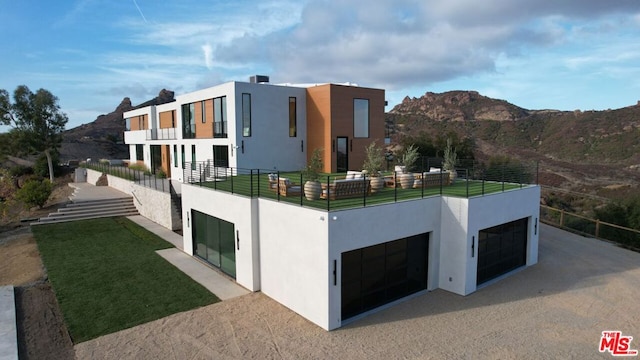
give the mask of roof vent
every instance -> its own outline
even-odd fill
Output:
[[[250,76],[250,83],[269,83],[269,76],[261,75],[253,75],[255,76]]]

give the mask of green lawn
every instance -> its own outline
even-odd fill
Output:
[[[125,218],[107,218],[64,223],[34,226],[32,230],[73,341],[78,343],[140,324],[161,318],[171,314],[192,309],[219,301],[219,299],[154,252],[174,246]]]
[[[518,189],[522,186],[517,184],[471,180],[458,179],[453,185],[438,187],[429,187],[414,189],[390,188],[386,187],[370,196],[327,201],[321,200],[308,201],[303,196],[283,197],[268,188],[268,176],[266,172],[259,175],[255,174],[251,175],[243,174],[228,177],[221,181],[211,181],[193,184],[212,188],[216,190],[235,193],[241,195],[276,199],[281,201],[304,206],[325,209],[336,210],[360,207],[428,197],[442,194],[447,196],[464,197],[480,196],[503,191]],[[279,176],[288,178],[295,184],[305,184],[299,172],[282,172]],[[344,177],[345,174],[324,174],[319,180],[325,183],[330,182],[337,177]]]

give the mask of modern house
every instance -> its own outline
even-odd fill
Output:
[[[287,177],[295,183],[297,178],[292,172],[303,168],[314,148],[321,148],[325,173],[341,173],[362,168],[366,145],[384,138],[384,90],[359,87],[351,84],[274,85],[258,75],[252,82],[231,82],[176,97],[176,102],[143,108],[124,113],[131,128],[125,134],[125,142],[130,145],[131,161],[143,162],[152,169],[159,169],[181,184],[184,251],[218,268],[247,289],[262,292],[326,330],[336,329],[350,320],[386,305],[439,288],[461,295],[470,294],[482,286],[511,272],[536,263],[538,254],[539,187],[535,185],[476,183],[467,178],[447,187],[413,189],[387,188],[382,192],[344,200],[305,200],[300,187],[294,195],[281,194],[279,182],[272,186],[272,176]]]

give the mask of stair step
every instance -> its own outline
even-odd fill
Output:
[[[67,205],[67,207],[73,207],[86,206],[104,204],[111,204],[120,203],[133,202],[133,197],[124,197],[122,198],[109,199],[87,200],[79,200],[81,201],[70,199],[73,201]]]
[[[64,212],[64,213],[68,212],[85,211],[89,211],[97,209],[108,209],[128,207],[135,207],[132,201],[127,203],[102,204],[96,204],[84,206],[71,207],[67,207],[58,209],[58,212]]]
[[[132,215],[139,215],[138,211],[134,209],[133,210],[129,209],[130,210],[119,210],[100,212],[89,212],[77,214],[51,214],[47,217],[40,218],[39,221],[42,222],[47,222],[57,220],[65,219],[70,220],[88,217],[101,216],[119,216],[124,215],[128,216]]]
[[[108,213],[116,211],[137,211],[137,209],[132,205],[128,206],[108,207],[78,210],[70,211],[59,211],[55,213],[50,213],[47,217],[60,217],[65,216],[63,217],[75,216],[85,214],[89,214],[98,213],[96,214],[104,213]]]
[[[129,216],[140,215],[137,211],[135,212],[118,214],[104,215],[96,215],[77,218],[69,219],[70,218],[51,220],[44,221],[43,222],[41,218],[40,221],[31,223],[32,226],[37,225],[51,224],[68,222],[100,218],[116,217],[123,216]],[[47,219],[46,217],[42,219]]]

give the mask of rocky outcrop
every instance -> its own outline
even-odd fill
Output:
[[[421,116],[433,121],[469,121],[480,120],[513,121],[528,117],[530,114],[528,110],[519,107],[502,100],[493,99],[481,95],[475,91],[449,91],[451,92],[439,93],[428,92],[420,98],[415,98],[405,97],[401,104],[396,105],[390,112],[391,114]]]

